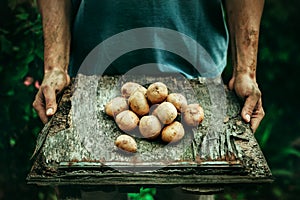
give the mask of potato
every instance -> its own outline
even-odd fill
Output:
[[[129,98],[132,93],[138,89],[139,90],[145,94],[146,94],[147,89],[141,85],[137,83],[133,82],[126,82],[126,83],[122,85],[121,89],[121,93],[123,97],[128,98]]]
[[[146,96],[147,89],[145,87],[141,86],[137,88],[135,88],[137,89],[132,92],[139,91],[141,92]]]
[[[177,110],[176,108],[172,103],[168,102],[162,102],[153,112],[153,114],[155,114],[163,124],[168,124],[172,123],[177,116]]]
[[[137,115],[142,116],[143,116],[149,113],[149,109],[150,110],[148,102],[144,94],[138,90],[137,90],[132,94],[131,95],[128,100],[128,103],[132,111],[136,113]]]
[[[115,120],[119,128],[124,131],[131,131],[136,128],[139,122],[139,119],[137,115],[133,112],[129,110],[126,110],[121,112],[117,115],[116,116]]]
[[[198,104],[189,104],[184,110],[183,114],[183,118],[185,123],[190,126],[197,126],[203,121],[204,117],[204,112],[202,107]]]
[[[168,91],[167,87],[164,83],[160,82],[156,82],[149,85],[151,86],[148,87],[146,95],[149,101],[153,104],[160,103],[164,101],[167,97],[168,95]]]
[[[161,124],[159,120],[156,116],[152,115],[148,115],[150,116],[143,116],[140,120],[139,124],[139,128],[141,135],[145,137],[146,138],[151,139],[155,139],[160,134],[161,130],[162,129]]]
[[[180,122],[176,121],[171,124],[165,127],[162,131],[162,139],[163,141],[168,143],[172,142],[173,143],[177,142],[183,138],[185,133],[183,125]]]
[[[137,144],[135,140],[131,136],[127,135],[122,135],[118,136],[115,142],[115,145],[119,148],[125,151],[135,153],[137,150]]]
[[[173,104],[179,112],[183,112],[182,111],[187,105],[187,101],[184,95],[183,95],[179,93],[172,93],[167,96],[167,102],[169,102]]]
[[[105,106],[105,113],[110,116],[113,117],[120,113],[121,112],[125,110],[128,110],[128,104],[125,98],[121,97],[116,97],[114,98],[108,102]]]

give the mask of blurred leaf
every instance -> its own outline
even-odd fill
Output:
[[[154,199],[151,194],[147,194],[142,198],[140,199],[142,200],[154,200]]]
[[[260,59],[262,60],[266,60],[272,62],[273,62],[274,58],[273,60],[273,56],[269,48],[267,47],[262,47],[259,52],[260,54]]]
[[[17,14],[16,17],[18,19],[23,20],[27,20],[29,16],[29,14],[24,12],[24,13]]]
[[[2,28],[0,28],[0,34],[8,34],[10,32]]]
[[[288,62],[290,59],[290,57],[289,52],[285,51],[283,51],[279,53],[278,58],[280,60],[284,62]]]
[[[15,93],[13,89],[9,90],[6,94],[8,96],[13,96]]]
[[[43,50],[40,48],[36,48],[34,52],[37,57],[41,59],[45,58],[44,57]]]
[[[28,54],[27,54],[26,58],[24,60],[24,64],[28,64],[27,65],[32,62],[35,58],[35,54],[30,53]]]
[[[26,115],[23,116],[24,121],[28,122],[29,120],[30,122],[30,116]]]
[[[8,0],[8,5],[10,9],[14,10],[16,7],[18,0]]]
[[[133,200],[154,200],[153,196],[156,194],[156,189],[154,188],[142,188],[144,187],[140,188],[140,193],[128,193],[128,197],[129,197]]]
[[[9,146],[14,147],[16,143],[16,141],[14,138],[10,138],[10,142],[9,140],[10,144],[11,145]]]
[[[274,195],[280,198],[281,196],[282,198],[282,192],[283,192],[281,188],[276,187],[273,189],[273,193],[276,194]]]
[[[262,148],[265,147],[269,139],[272,132],[273,125],[272,123],[268,123],[265,128],[264,130],[260,141],[261,141],[260,143]]]
[[[131,199],[135,199],[139,197],[139,193],[128,193],[128,195]]]
[[[141,194],[145,193],[149,193],[154,194],[156,193],[156,189],[154,188],[141,188],[140,191]]]
[[[282,114],[282,110],[277,107],[277,106],[273,104],[269,106],[270,107],[266,110],[266,114],[263,120],[258,128],[257,132],[259,133],[257,137],[261,148],[265,148],[268,142],[273,131],[273,127],[275,126],[280,119]]]
[[[225,197],[226,200],[233,200],[232,196],[230,194],[226,193],[224,197]]]
[[[13,77],[11,77],[12,80],[20,83],[21,79],[22,81],[23,79],[27,74],[29,70],[29,66],[27,65],[21,65],[23,66],[18,66],[16,72],[15,70],[15,74],[13,74]]]
[[[282,169],[276,169],[272,170],[273,175],[276,176],[280,176],[291,177],[289,178],[293,177],[293,172],[292,172],[288,170]]]
[[[0,52],[7,53],[7,54],[11,53],[12,49],[12,45],[11,41],[8,40],[4,35],[0,35]]]
[[[33,118],[37,118],[38,116],[37,112],[33,109],[35,108],[32,108],[32,116]]]
[[[287,156],[291,155],[295,156],[299,158],[300,158],[300,151],[295,149],[291,147],[289,148],[287,148],[283,150],[283,154],[285,155],[289,155]]]

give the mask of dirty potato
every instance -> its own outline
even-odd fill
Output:
[[[137,115],[133,112],[129,110],[126,110],[121,112],[117,115],[116,116],[115,120],[119,128],[124,131],[131,131],[136,128],[139,122],[139,119]]]
[[[125,98],[121,97],[116,97],[114,98],[108,102],[105,106],[105,113],[110,116],[113,117],[120,113],[121,112],[125,110],[128,110],[128,104]]]
[[[137,90],[132,94],[131,94],[128,100],[128,103],[132,111],[136,113],[137,115],[142,116],[143,116],[149,113],[149,105],[147,100],[145,96],[141,91]]]
[[[137,151],[137,144],[135,140],[131,136],[127,135],[122,135],[118,136],[115,142],[115,145],[122,150],[129,152],[134,153]]]
[[[180,122],[176,121],[167,126],[162,130],[162,139],[163,141],[168,143],[172,142],[173,143],[177,142],[183,138],[185,133],[183,125]]]
[[[139,90],[145,94],[146,94],[147,89],[141,85],[137,83],[133,82],[126,82],[126,83],[122,85],[121,89],[121,93],[123,97],[128,98],[129,98],[132,93],[137,90]]]
[[[187,106],[187,101],[185,97],[185,96],[179,93],[172,93],[167,96],[167,102],[169,102],[173,104],[179,112],[182,112],[183,108]]]
[[[173,122],[177,116],[177,110],[175,106],[172,103],[168,102],[162,102],[153,112],[153,114],[155,114],[161,122],[161,123],[165,124],[169,124]]]
[[[147,91],[146,95],[149,101],[153,104],[160,103],[164,101],[167,97],[168,95],[168,91],[167,87],[164,83],[160,82],[154,82],[156,83],[152,83],[147,89]]]
[[[184,110],[183,115],[184,122],[188,125],[191,126],[197,126],[203,121],[204,117],[204,112],[202,107],[198,104],[188,104]]]
[[[148,115],[150,116],[143,116],[140,120],[139,124],[139,128],[141,135],[145,137],[146,138],[151,139],[155,139],[160,134],[161,130],[162,129],[161,124],[159,120],[156,116],[152,115]]]

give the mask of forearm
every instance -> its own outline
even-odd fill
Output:
[[[69,62],[70,42],[71,38],[70,28],[71,18],[71,4],[70,0],[38,0],[38,5],[42,18],[43,31],[44,41],[44,69],[45,73],[55,69],[67,71],[68,66]]]
[[[258,45],[260,25],[261,18],[264,4],[264,0],[225,0],[225,4],[229,29],[231,45],[231,51],[233,59],[234,75],[245,74],[256,81],[256,71],[257,59]]]

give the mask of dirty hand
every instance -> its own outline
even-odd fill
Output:
[[[48,117],[53,115],[56,112],[57,108],[56,95],[60,93],[70,82],[70,78],[66,71],[56,68],[53,69],[46,72],[45,72],[43,80],[38,92],[37,93],[34,101],[33,104],[34,109],[36,110],[40,118],[44,124],[48,122]]]
[[[242,75],[233,76],[229,83],[229,89],[234,90],[235,90],[236,94],[243,99],[244,99],[244,105],[242,109],[241,114],[242,118],[248,123],[250,122],[252,131],[255,132],[259,125],[265,114],[262,105],[261,92],[259,88],[255,79],[246,74],[240,74]]]

